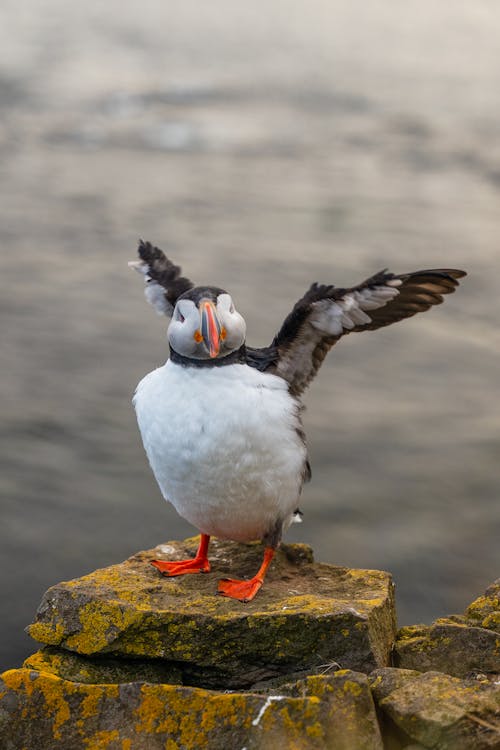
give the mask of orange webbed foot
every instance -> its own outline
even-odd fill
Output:
[[[262,586],[266,572],[273,558],[275,552],[274,548],[265,547],[263,563],[255,576],[248,580],[237,580],[225,578],[220,580],[218,586],[218,594],[244,602],[248,602],[252,600]]]
[[[154,560],[149,563],[160,571],[164,576],[171,577],[187,574],[206,573],[210,572],[210,563],[207,557],[210,536],[205,534],[201,534],[199,547],[194,558],[189,560],[173,561]]]
[[[263,579],[255,577],[253,579],[247,580],[221,579],[218,584],[218,594],[224,596],[238,600],[242,602],[248,602],[253,599],[263,584]]]
[[[149,563],[167,577],[172,577],[187,574],[206,573],[210,572],[210,563],[208,559],[197,559],[195,558],[191,560],[177,561],[166,561],[154,560]]]

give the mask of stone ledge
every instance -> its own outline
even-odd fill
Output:
[[[21,669],[5,672],[0,681],[0,736],[3,750],[90,750],[173,750],[177,748],[224,750],[243,748],[250,750],[273,750],[292,747],[296,750],[322,750],[327,746],[339,750],[383,750],[367,677],[347,670],[329,677],[318,678],[290,688],[291,692],[299,690],[300,695],[281,693],[270,696],[248,693],[217,693],[197,688],[137,683],[90,685],[71,682],[50,674]]]
[[[388,664],[395,625],[393,586],[389,575],[379,571],[359,571],[314,563],[311,550],[303,545],[284,545],[278,553],[265,586],[255,601],[245,604],[215,596],[217,578],[226,575],[253,575],[261,557],[260,546],[214,542],[214,574],[163,580],[146,562],[162,555],[179,558],[194,554],[196,538],[139,553],[123,563],[53,587],[46,593],[30,633],[48,645],[27,659],[23,668],[5,673],[0,680],[0,748],[7,750],[168,750],[193,747],[216,750],[288,747],[303,750],[331,747],[340,750],[382,750],[382,738],[387,750],[500,750],[500,682],[498,674],[499,628],[499,581],[494,584],[462,614],[439,619],[431,626],[411,626],[400,630],[396,654],[426,671],[382,667],[365,676],[371,665]],[[459,679],[434,669],[437,662],[446,670],[467,671],[469,679]],[[338,667],[358,665],[358,671]]]
[[[491,676],[492,680],[500,675],[500,581],[496,581],[487,590],[484,595],[475,600],[467,609],[464,614],[440,618],[430,625],[415,625],[402,628],[398,633],[395,645],[395,665],[405,669],[415,669],[421,671],[439,671],[461,678],[480,673]]]
[[[165,660],[209,674],[232,687],[244,687],[257,681],[300,670],[314,671],[321,664],[336,662],[342,667],[368,672],[377,667],[388,665],[395,634],[395,613],[392,581],[389,574],[381,571],[354,570],[313,562],[312,551],[306,545],[283,545],[276,555],[263,588],[253,601],[245,604],[215,595],[217,579],[228,575],[251,576],[258,567],[262,552],[259,544],[239,544],[214,540],[211,551],[212,573],[165,579],[147,562],[155,558],[180,559],[194,554],[198,542],[196,538],[171,543],[135,555],[123,563],[99,570],[81,578],[55,585],[44,596],[35,621],[27,630],[35,640],[86,655],[101,655]]]
[[[375,699],[380,710],[401,733],[398,737],[399,746],[403,746],[403,737],[419,743],[425,748],[439,748],[443,750],[497,750],[500,746],[500,687],[488,681],[461,680],[439,672],[420,673],[410,670],[385,668],[373,672],[370,678]],[[390,727],[385,727],[385,735],[391,735]]]

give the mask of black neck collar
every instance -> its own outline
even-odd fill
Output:
[[[198,359],[182,356],[170,347],[170,360],[175,363],[185,367],[205,368],[220,367],[227,365],[238,364],[242,364],[246,363],[246,356],[245,345],[243,344],[239,349],[232,352],[226,356],[221,358],[207,359]]]

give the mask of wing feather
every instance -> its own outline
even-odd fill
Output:
[[[383,270],[353,288],[340,288],[315,283],[296,304],[270,346],[262,350],[252,350],[254,359],[266,365],[260,368],[278,375],[288,381],[291,392],[295,395],[302,393],[316,374],[330,348],[344,335],[354,332],[377,329],[412,316],[443,302],[443,295],[454,292],[465,272],[457,269],[432,269],[397,275]]]
[[[195,286],[187,277],[181,277],[181,269],[170,261],[161,250],[150,243],[140,240],[138,248],[139,261],[129,261],[129,266],[143,275],[146,284],[145,293],[146,299],[156,310],[158,314],[171,316],[178,297]]]

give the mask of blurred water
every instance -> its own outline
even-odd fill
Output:
[[[440,308],[384,331],[345,338],[333,351],[307,396],[306,424],[314,476],[301,501],[306,521],[287,537],[313,544],[317,558],[340,564],[390,569],[396,577],[400,621],[413,623],[461,609],[499,574],[498,513],[500,418],[498,413],[500,172],[500,15],[495,2],[335,2],[270,0],[263,6],[236,1],[108,3],[68,4],[58,0],[3,1],[0,11],[0,222],[2,277],[2,466],[0,667],[17,665],[35,647],[22,632],[47,586],[122,559],[138,549],[194,532],[161,499],[143,454],[129,399],[139,378],[166,358],[165,325],[143,302],[141,281],[126,269],[139,235],[164,247],[195,281],[228,287],[247,320],[251,345],[266,344],[295,300],[314,279],[347,286],[388,265],[395,272],[435,266],[466,267],[471,274],[461,290]]]

